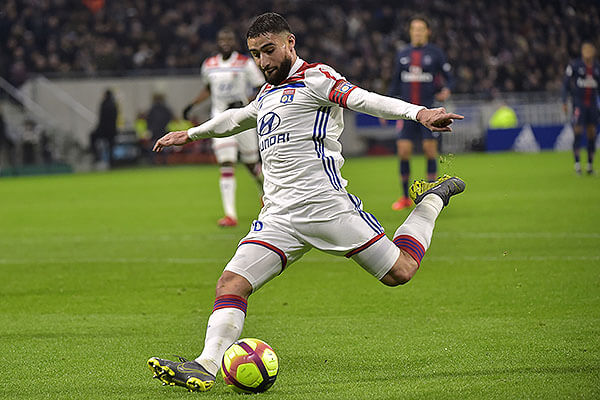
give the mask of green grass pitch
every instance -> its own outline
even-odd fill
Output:
[[[313,250],[250,298],[243,337],[259,337],[273,346],[280,358],[280,373],[274,387],[260,397],[275,399],[600,399],[600,178],[574,175],[570,153],[535,154],[475,154],[444,157],[440,172],[460,175],[467,183],[467,192],[454,198],[439,217],[431,246],[416,276],[406,286],[386,288],[350,261]],[[237,170],[240,227],[220,230],[215,223],[221,213],[216,166],[196,166],[115,171],[107,173],[1,179],[0,186],[0,352],[4,363],[0,381],[0,399],[184,399],[197,398],[234,399],[240,396],[228,390],[219,376],[212,392],[191,394],[181,388],[161,387],[145,364],[150,356],[170,357],[174,354],[194,358],[203,348],[205,324],[212,309],[215,281],[259,210],[256,187],[242,167]],[[393,158],[349,159],[341,172],[350,182],[348,190],[362,198],[365,208],[377,216],[391,236],[409,211],[393,212],[389,206],[398,195],[397,161]],[[415,178],[424,174],[423,158],[413,160]]]

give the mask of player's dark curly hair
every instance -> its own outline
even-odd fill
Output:
[[[431,23],[428,17],[427,17],[423,14],[414,14],[409,20],[409,26],[413,21],[418,20],[423,21],[428,29],[431,29]]]
[[[285,18],[279,14],[272,12],[268,12],[257,17],[248,29],[246,38],[255,38],[261,35],[269,33],[278,33],[285,32],[292,33],[289,25]]]

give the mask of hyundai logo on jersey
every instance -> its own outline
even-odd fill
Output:
[[[280,124],[281,120],[277,114],[273,112],[270,112],[266,114],[259,120],[257,128],[258,128],[258,134],[261,136],[267,135],[274,131]]]
[[[283,92],[280,102],[284,104],[291,103],[293,100],[295,92],[295,89],[285,89]]]

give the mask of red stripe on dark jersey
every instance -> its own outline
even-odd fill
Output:
[[[592,88],[585,88],[584,93],[584,104],[586,107],[590,107],[592,102],[592,98],[593,90]],[[593,66],[590,66],[586,65],[586,77],[589,76],[591,77],[593,74]]]
[[[411,88],[410,101],[415,104],[420,104],[421,102],[420,98],[421,84],[419,81],[412,81],[411,84]],[[422,50],[414,50],[411,55],[411,66],[421,67],[422,57]]]

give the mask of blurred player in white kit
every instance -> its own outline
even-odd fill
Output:
[[[264,77],[252,59],[235,51],[236,44],[235,33],[229,28],[222,28],[217,35],[217,45],[220,53],[205,60],[201,70],[201,79],[203,87],[200,93],[193,102],[186,107],[183,113],[185,119],[190,119],[190,112],[194,106],[211,98],[211,118],[230,108],[239,108],[248,104],[250,98],[264,83]],[[220,166],[220,179],[219,183],[224,212],[225,216],[218,221],[219,226],[228,227],[237,226],[237,215],[235,201],[236,184],[235,175],[235,165],[238,159],[238,152],[240,161],[244,163],[255,179],[262,195],[262,188],[263,178],[259,156],[256,129],[251,129],[237,135],[224,138],[212,138],[212,145],[215,156]]]

